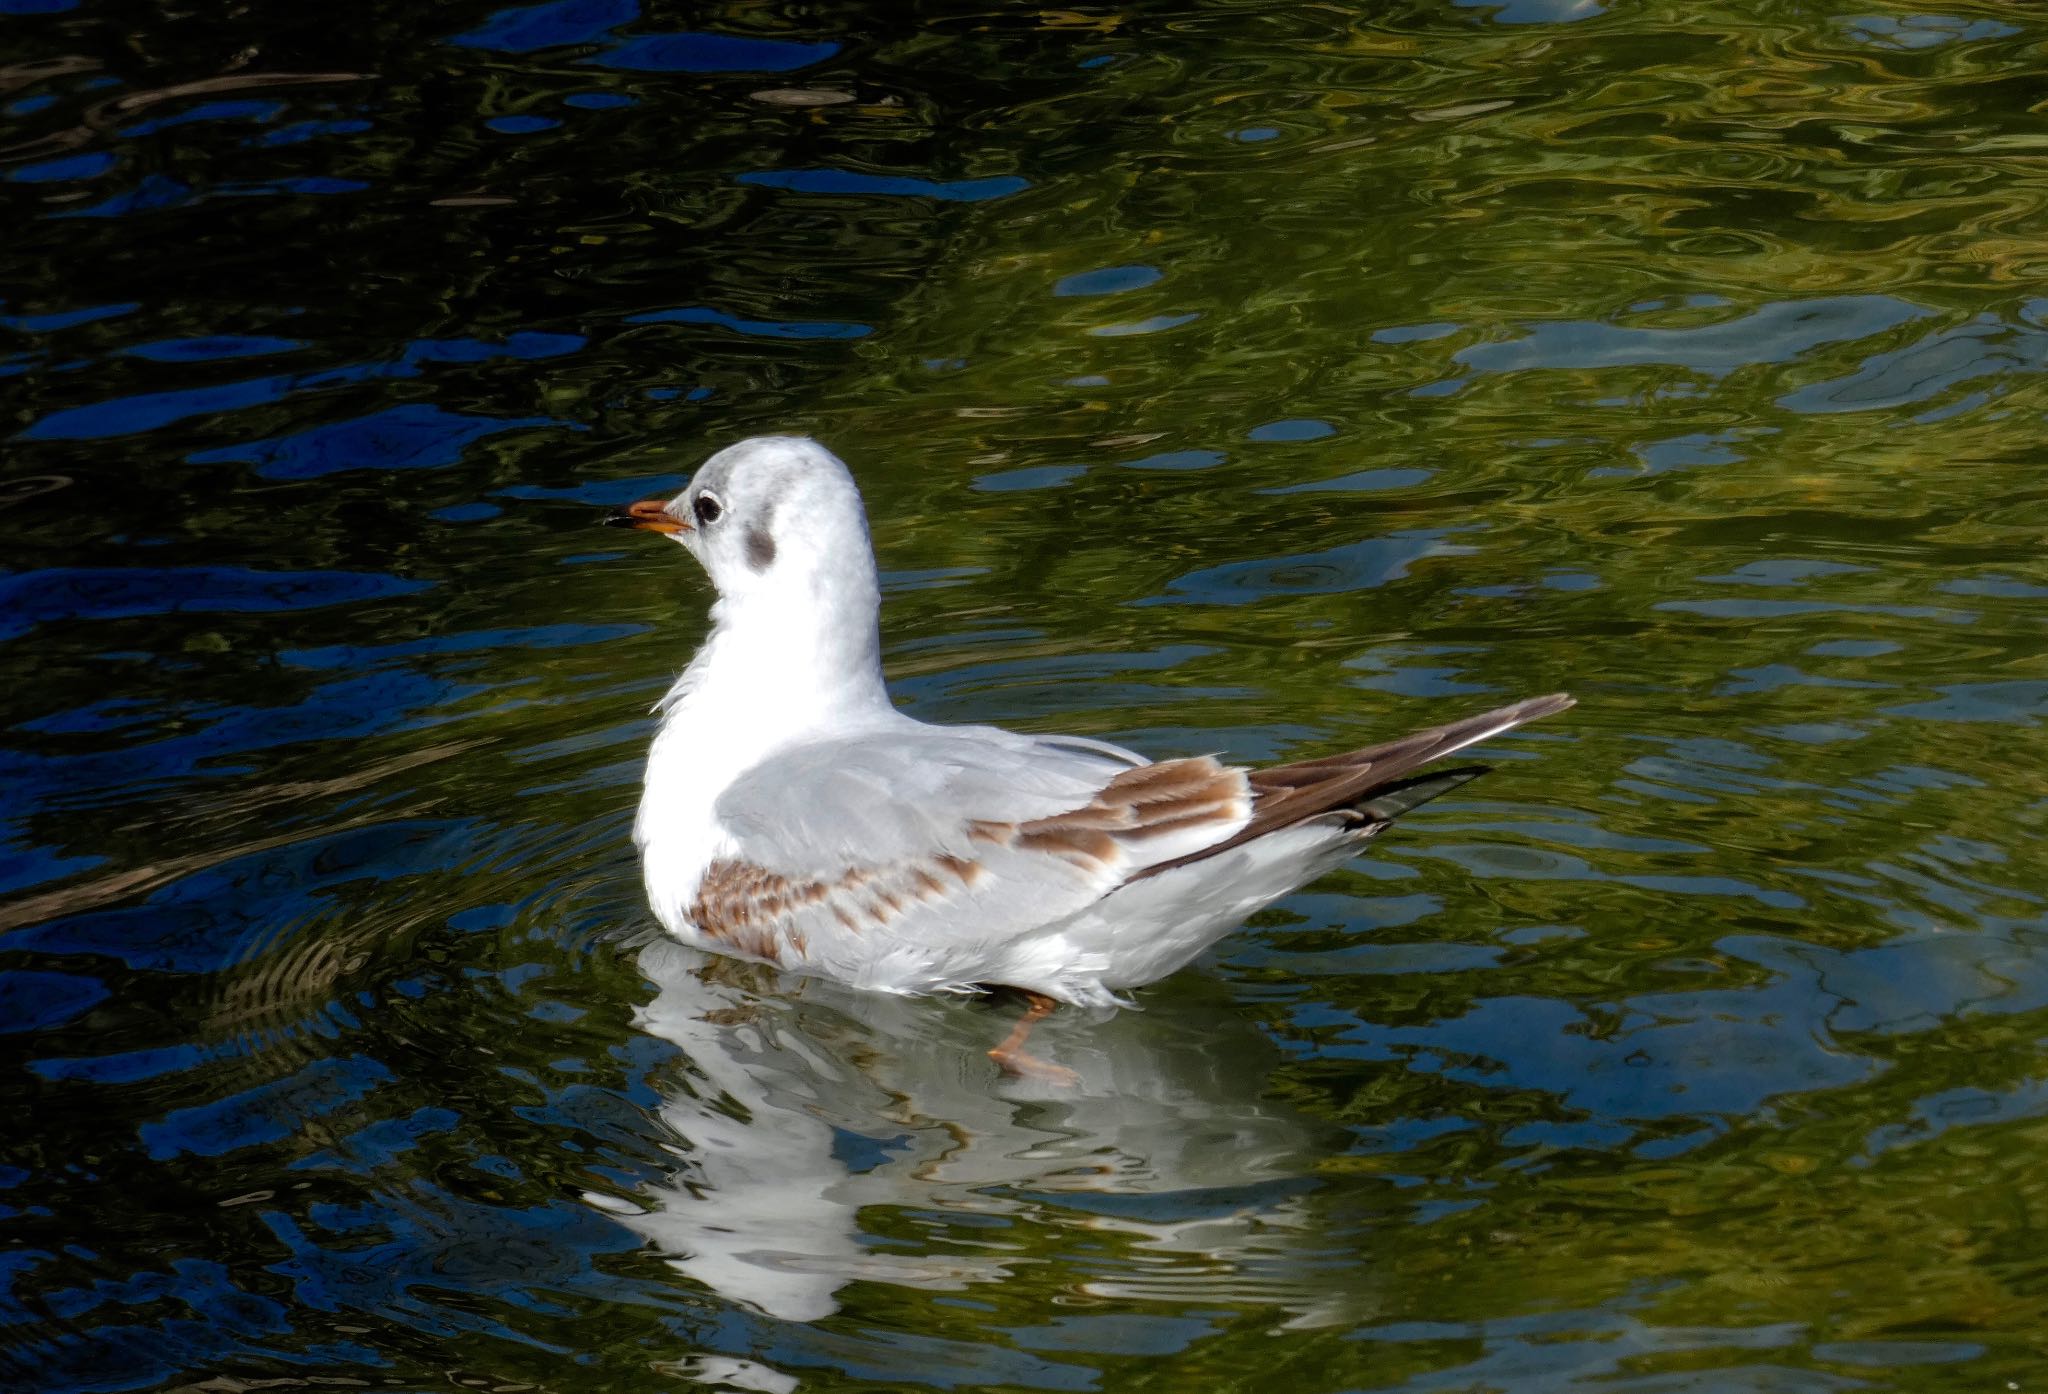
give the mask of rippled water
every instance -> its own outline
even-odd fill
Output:
[[[2048,410],[2048,24],[2033,7],[1965,2],[1228,4],[1073,9],[554,3],[185,8],[0,0],[0,712],[0,1070],[14,1107],[0,1155],[0,1377],[21,1390],[456,1389],[2031,1390],[2048,1364],[2048,925],[2043,417]],[[1497,769],[1106,1021],[1057,1017],[1039,1037],[1078,1088],[1002,1080],[984,1058],[1013,1008],[864,997],[656,943],[626,836],[651,705],[703,631],[704,588],[672,550],[593,528],[600,507],[674,486],[715,445],[767,429],[816,432],[855,465],[877,521],[891,680],[920,717],[1082,731],[1165,752],[1308,757],[1525,693],[1572,688],[1581,707],[1495,749]]]

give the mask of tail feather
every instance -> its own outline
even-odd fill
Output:
[[[1350,814],[1363,827],[1376,828],[1486,772],[1485,766],[1472,766],[1419,777],[1416,772],[1423,766],[1530,721],[1563,711],[1574,704],[1574,698],[1562,693],[1539,697],[1336,756],[1250,771],[1247,777],[1254,796],[1251,819],[1236,834],[1205,849],[1146,867],[1135,880],[1212,856],[1268,834],[1334,813]]]

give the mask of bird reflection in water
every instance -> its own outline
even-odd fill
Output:
[[[1317,1159],[1343,1149],[1330,1128],[1260,1095],[1280,1053],[1251,1024],[1219,1004],[1171,1000],[1095,1022],[1052,1023],[1042,1043],[1079,1077],[1071,1087],[1000,1075],[980,1051],[963,1048],[986,1033],[985,1008],[972,1002],[882,997],[815,980],[756,994],[747,984],[765,972],[664,940],[641,949],[639,965],[658,992],[637,1014],[641,1028],[680,1047],[686,1060],[660,1086],[680,1168],[634,1212],[612,1196],[589,1196],[644,1236],[684,1274],[726,1298],[782,1320],[813,1321],[838,1311],[843,1287],[858,1280],[930,1290],[969,1290],[1050,1262],[1078,1269],[1072,1247],[1114,1235],[1122,1242],[1092,1249],[1080,1288],[1096,1296],[1199,1295],[1272,1303],[1302,1322],[1328,1316],[1332,1295],[1306,1204]],[[896,1247],[867,1222],[879,1209],[913,1213],[930,1237],[917,1254]]]

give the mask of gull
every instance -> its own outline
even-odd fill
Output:
[[[806,437],[765,435],[714,453],[678,496],[633,503],[605,520],[677,541],[703,566],[717,592],[710,635],[661,701],[634,830],[650,907],[669,935],[700,948],[898,995],[1018,990],[1028,1007],[991,1057],[1009,1073],[1071,1078],[1023,1049],[1031,1027],[1061,1003],[1098,1008],[1129,1005],[1123,993],[1172,974],[1260,909],[1349,859],[1402,814],[1486,771],[1478,765],[1421,773],[1428,763],[1573,704],[1568,694],[1540,696],[1335,756],[1255,769],[1201,756],[1156,760],[1093,738],[923,723],[892,705],[881,668],[879,579],[861,495],[846,465]]]

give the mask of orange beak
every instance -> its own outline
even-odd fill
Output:
[[[656,498],[635,502],[608,515],[604,520],[605,526],[624,527],[661,533],[674,533],[690,530],[689,525],[676,519],[666,511],[668,501]]]

